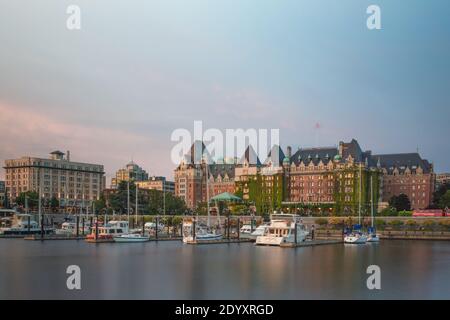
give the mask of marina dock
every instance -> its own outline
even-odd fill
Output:
[[[243,238],[239,239],[235,238],[234,239],[230,239],[210,240],[204,240],[200,241],[196,240],[190,240],[186,242],[186,244],[195,245],[215,244],[220,244],[239,243],[245,243],[254,242],[254,240],[252,239],[247,239]]]
[[[296,243],[298,244],[292,243],[282,243],[279,247],[285,248],[289,248],[306,247],[323,245],[327,245],[342,244],[344,240],[310,240],[312,241],[307,241]]]
[[[55,234],[50,235],[46,235],[43,237],[42,238],[40,234],[36,234],[32,235],[24,236],[21,237],[25,240],[41,241],[54,240],[84,240],[85,238],[85,236],[78,236],[54,235]]]

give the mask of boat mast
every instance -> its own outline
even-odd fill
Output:
[[[127,184],[127,208],[128,224],[130,220],[130,183],[128,179]]]
[[[41,169],[39,169],[39,186],[38,193],[39,191],[38,208],[38,212],[39,224],[42,224],[42,205],[41,201],[42,191],[42,185],[41,187],[42,181],[41,177],[42,179]]]
[[[137,225],[138,221],[138,187],[136,184],[136,198],[135,203],[136,201],[135,206],[136,204],[135,213],[135,225]]]
[[[163,193],[163,214],[165,217],[166,213],[166,199],[165,184],[165,180],[163,180],[163,187],[162,185]]]
[[[209,198],[209,179],[208,162],[206,159],[206,189],[207,213],[208,215],[207,226],[210,227],[210,215]]]
[[[372,174],[370,178],[371,182],[371,187],[370,185],[371,189],[371,225],[373,229],[374,226],[374,213],[373,208],[374,210],[373,199],[373,179]]]
[[[362,192],[362,163],[360,163],[360,175],[359,173],[360,178],[359,189],[359,201],[358,218],[358,224],[361,225],[361,210]]]

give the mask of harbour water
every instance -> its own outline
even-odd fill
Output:
[[[387,240],[377,244],[355,245],[329,245],[299,248],[257,247],[250,243],[211,245],[185,245],[177,241],[166,241],[130,244],[89,244],[83,241],[27,241],[20,239],[0,239],[0,299],[450,299],[450,242],[440,241],[417,241]],[[66,268],[70,265],[78,265],[81,269],[81,290],[68,290],[66,286]],[[381,269],[381,290],[369,290],[366,285],[367,276],[366,270],[369,265],[378,265]]]

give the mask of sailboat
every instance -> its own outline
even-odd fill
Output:
[[[374,213],[373,194],[373,180],[371,175],[371,226],[368,231],[368,235],[367,242],[379,242],[379,237],[376,233],[376,230],[374,226]]]
[[[115,242],[122,243],[127,243],[146,242],[150,240],[150,237],[143,234],[129,232],[119,235],[118,235],[113,238]],[[129,182],[128,180],[127,191],[127,207],[128,221],[130,221],[130,197]],[[136,220],[137,222],[138,200],[138,187],[136,184],[136,209],[135,207]]]
[[[362,164],[360,164],[360,172],[359,177],[360,175],[359,192],[359,200],[358,221],[358,225],[355,225],[352,232],[344,237],[344,243],[355,244],[365,244],[367,241],[367,235],[363,234],[361,230],[361,208],[362,186]]]

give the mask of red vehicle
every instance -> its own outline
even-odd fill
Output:
[[[441,209],[423,209],[421,210],[414,210],[413,213],[413,217],[443,217],[448,216],[448,213],[445,211]]]

